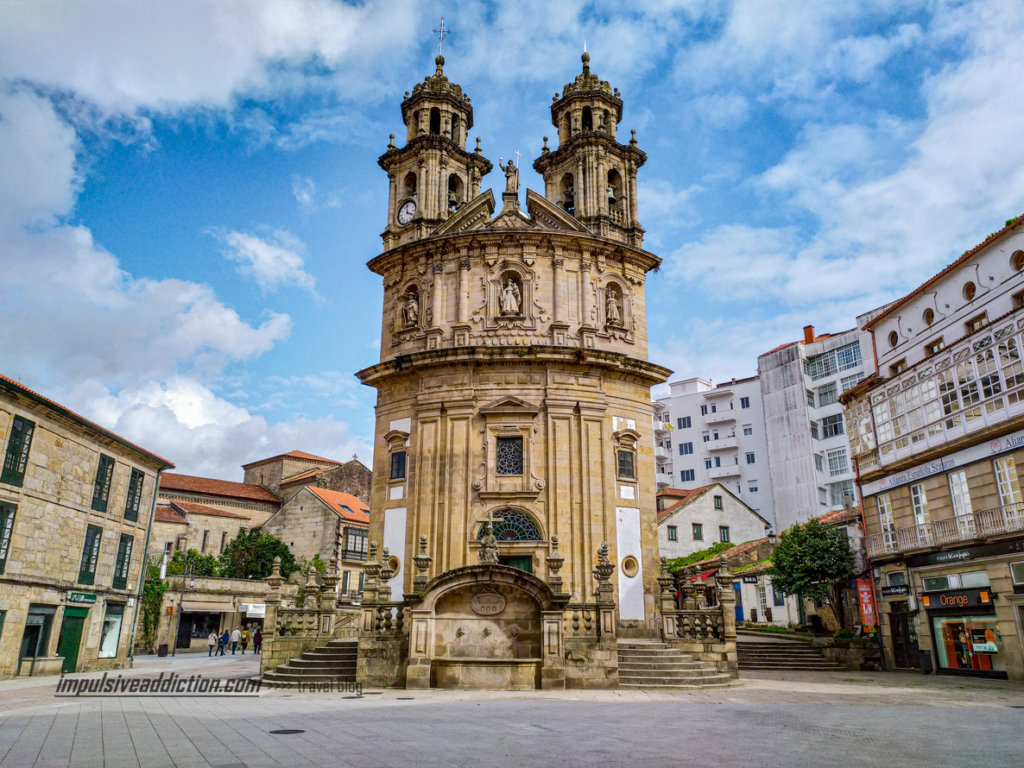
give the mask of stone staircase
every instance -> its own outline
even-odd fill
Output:
[[[802,641],[777,639],[759,640],[745,638],[737,642],[738,662],[740,670],[805,670],[836,671],[845,670],[845,667],[828,658],[818,649]]]
[[[620,688],[640,688],[663,689],[717,687],[735,685],[739,682],[726,673],[721,673],[710,663],[696,660],[690,655],[684,654],[665,643],[650,641],[618,640],[618,671]]]
[[[299,683],[354,683],[356,679],[357,647],[358,641],[354,639],[329,640],[327,645],[303,652],[300,658],[291,658],[288,662],[264,673],[261,678],[263,685],[269,687],[292,687]]]

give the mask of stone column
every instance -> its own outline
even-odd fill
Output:
[[[542,689],[565,689],[564,651],[563,644],[563,611],[545,611],[541,612],[542,634],[542,670],[541,685]]]
[[[458,267],[459,271],[458,276],[458,323],[463,324],[469,322],[469,282],[470,260],[464,257],[459,260]]]
[[[390,229],[393,225],[397,204],[397,178],[394,172],[388,173],[389,183],[389,200],[388,217],[386,229]]]
[[[439,260],[434,262],[432,266],[433,276],[432,309],[431,327],[436,328],[442,327],[443,319],[443,306],[442,277],[444,269],[444,264]]]
[[[410,631],[409,660],[406,675],[406,689],[426,689],[430,687],[431,665],[431,647],[433,635],[433,611],[429,609],[410,610],[411,627]]]
[[[636,174],[635,169],[631,169],[629,173],[629,205],[630,219],[629,226],[638,226],[638,219],[636,195]]]
[[[561,247],[555,246],[554,256],[552,260],[553,270],[553,309],[555,322],[565,322],[565,283],[564,260],[561,254]]]
[[[586,192],[583,161],[581,156],[577,161],[574,185],[575,213],[576,218],[581,218],[589,213],[586,207]]]

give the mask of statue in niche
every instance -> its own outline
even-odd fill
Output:
[[[483,535],[480,540],[479,555],[479,560],[481,564],[499,564],[499,559],[497,543],[497,539],[493,532],[493,524],[490,519],[483,520]]]
[[[518,193],[519,181],[519,170],[511,159],[508,164],[502,165],[501,158],[499,158],[499,166],[506,176],[506,193]]]
[[[509,277],[500,295],[500,303],[501,315],[514,316],[520,315],[521,295],[518,285]]]
[[[416,293],[411,292],[407,294],[402,311],[402,315],[405,328],[410,328],[418,326],[419,322],[419,305]]]
[[[620,308],[619,302],[614,291],[609,290],[606,301],[606,325],[621,325]]]

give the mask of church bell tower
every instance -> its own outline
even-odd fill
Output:
[[[646,160],[646,155],[638,148],[634,133],[627,145],[617,142],[617,129],[622,116],[623,104],[618,91],[589,71],[590,55],[585,52],[582,57],[583,71],[554,98],[551,107],[552,122],[558,133],[558,148],[554,151],[548,150],[546,137],[542,154],[534,163],[534,169],[544,177],[545,195],[589,228],[594,234],[641,247],[644,232],[637,218],[636,174]]]
[[[400,149],[395,145],[393,136],[385,154],[377,162],[389,174],[390,186],[387,226],[382,235],[385,250],[428,236],[453,213],[479,194],[481,178],[492,170],[492,164],[482,155],[478,138],[475,153],[466,152],[467,133],[473,127],[473,110],[469,96],[463,93],[461,86],[451,82],[443,73],[444,58],[439,55],[435,58],[436,71],[414,87],[411,96],[408,91],[400,109],[407,131],[405,146]]]

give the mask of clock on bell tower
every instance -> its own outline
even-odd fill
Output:
[[[401,108],[407,131],[405,147],[397,148],[392,137],[386,152],[377,162],[389,174],[390,186],[387,226],[382,234],[385,251],[402,244],[428,236],[453,213],[479,194],[481,178],[492,170],[492,163],[482,155],[478,138],[476,150],[470,153],[465,150],[467,135],[473,124],[473,112],[470,98],[443,74],[444,58],[440,55],[435,58],[436,72],[414,87],[411,95],[407,92]]]

